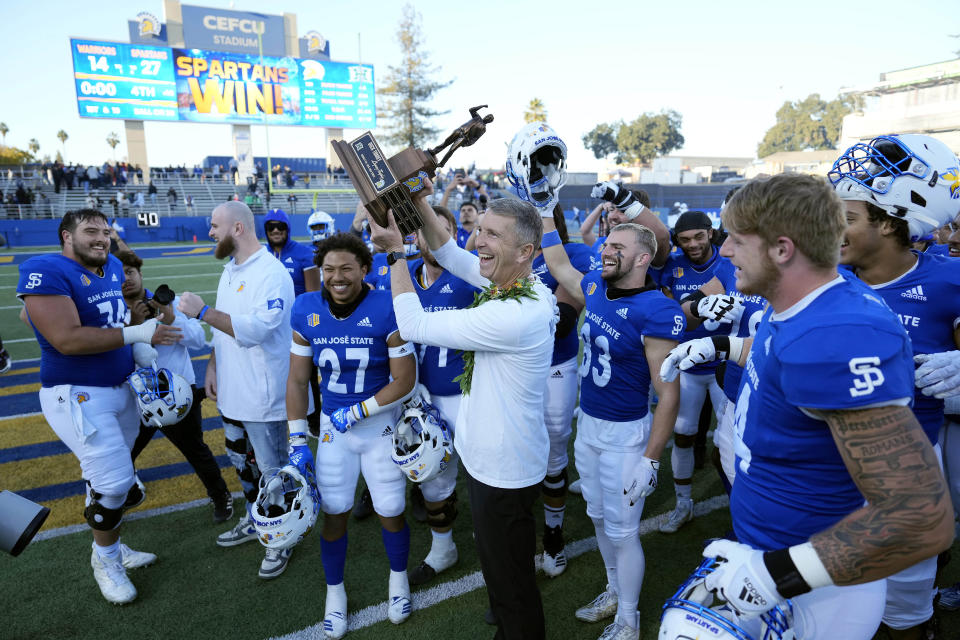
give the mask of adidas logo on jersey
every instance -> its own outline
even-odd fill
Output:
[[[117,274],[113,274],[111,279],[113,282],[117,282],[118,280],[118,279],[116,275]]]
[[[391,436],[393,432],[393,430],[391,426],[387,426],[384,430],[381,435],[381,437],[384,437]]]
[[[923,301],[927,301],[927,297],[925,295],[921,284],[914,287],[905,291],[901,292],[901,297]]]
[[[449,284],[445,284],[440,290],[439,293],[448,293],[452,294],[454,292],[453,291]]]
[[[562,372],[560,371],[562,370],[556,370],[551,374],[551,378],[558,379],[562,378],[564,377]]]
[[[371,327],[373,326],[369,318],[370,317],[365,317],[357,323],[358,328],[359,327]]]
[[[624,319],[628,318],[627,317],[628,310],[624,307],[617,310],[616,313],[619,316]]]
[[[292,257],[289,257],[285,259],[284,262],[291,263],[293,263]]]

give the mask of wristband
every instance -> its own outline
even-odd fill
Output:
[[[306,419],[294,419],[286,421],[288,422],[289,437],[292,438],[300,436],[301,437],[306,437],[308,430],[308,423]]]
[[[807,542],[788,548],[763,553],[763,561],[775,584],[780,595],[786,599],[801,595],[819,587],[832,585],[833,582],[811,543]]]
[[[201,310],[196,317],[198,320],[202,320],[204,315],[209,309],[209,305],[204,305],[204,306]]]
[[[644,209],[644,205],[638,201],[637,201],[626,207],[628,208],[622,210],[629,221],[633,221]]]
[[[367,399],[352,406],[351,411],[357,420],[361,420],[381,412],[382,408],[377,402],[374,395]]]
[[[296,342],[295,340],[291,339],[290,353],[298,356],[307,357],[312,357],[313,353],[312,346],[310,345],[303,345]]]
[[[699,301],[705,298],[706,294],[700,289],[683,298],[680,302],[681,304],[689,302],[690,304],[690,312],[693,317],[700,319],[703,319],[699,314],[697,309]]]
[[[544,233],[542,238],[541,245],[542,249],[562,244],[559,232],[556,230]]]

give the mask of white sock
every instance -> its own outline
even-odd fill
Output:
[[[409,597],[409,583],[407,573],[406,571],[398,572],[391,570],[390,573],[388,587],[390,597],[397,596],[404,596]]]
[[[565,509],[565,505],[561,505],[560,507],[553,507],[544,503],[544,512],[545,526],[552,527],[550,528],[562,527],[564,519]]]
[[[682,448],[674,445],[671,455],[671,461],[674,479],[690,479],[693,475],[695,461],[693,447]]]
[[[431,530],[432,536],[432,542],[430,550],[424,561],[437,572],[443,571],[451,566],[456,562],[457,556],[457,551],[456,546],[453,541],[452,530],[442,533]]]
[[[345,590],[344,583],[334,585],[327,585],[326,590],[325,611],[329,612],[336,611],[346,614],[347,608],[347,596]]]
[[[119,539],[111,545],[103,546],[95,543],[94,547],[100,559],[106,561],[114,562],[121,558],[120,542]]]
[[[692,499],[692,484],[675,484],[675,492],[678,500],[683,499]]]
[[[638,628],[637,606],[645,570],[645,558],[639,536],[635,534],[627,539],[619,540],[615,543],[619,587],[618,588],[618,605],[617,618],[620,622],[634,629]]]
[[[618,593],[619,588],[618,583],[616,549],[605,533],[602,519],[592,519],[594,524],[596,537],[598,545],[606,570],[609,589],[614,593]]]

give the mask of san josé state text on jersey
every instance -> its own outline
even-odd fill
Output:
[[[122,263],[111,254],[102,269],[102,276],[87,269],[74,260],[60,254],[50,254],[31,258],[19,265],[20,276],[16,293],[21,297],[33,295],[65,296],[73,299],[82,327],[122,328],[130,316],[120,288],[125,278]],[[129,345],[100,353],[84,355],[65,355],[57,351],[30,321],[41,349],[41,385],[47,387],[63,384],[82,384],[94,386],[116,386],[122,384],[133,369],[132,349]]]
[[[734,417],[737,480],[731,493],[731,514],[738,539],[755,548],[769,550],[804,542],[812,535],[827,528],[863,505],[863,497],[850,475],[826,421],[815,418],[808,412],[822,410],[845,410],[909,402],[913,391],[913,365],[909,339],[897,319],[878,296],[860,283],[837,279],[777,319],[768,308],[757,330],[740,385]]]
[[[918,259],[916,265],[894,281],[871,287],[897,315],[910,337],[914,354],[924,354],[950,351],[957,348],[954,339],[955,322],[960,318],[960,261],[941,255],[914,252]],[[937,442],[944,415],[944,400],[925,395],[920,389],[915,389],[913,411],[933,444]]]
[[[646,357],[643,340],[644,336],[673,340],[678,340],[683,333],[685,326],[684,316],[678,304],[659,291],[652,288],[633,295],[612,300],[607,297],[607,285],[598,271],[592,271],[583,277],[581,284],[585,299],[585,313],[580,335],[583,341],[583,359],[578,371],[581,383],[580,407],[583,411],[594,418],[619,422],[638,420],[648,413],[648,394],[651,382],[651,374]]]
[[[312,345],[313,359],[319,370],[321,378],[322,411],[329,416],[337,409],[365,400],[390,382],[390,374],[387,338],[397,330],[390,292],[372,290],[348,317],[340,319],[333,316],[321,292],[308,292],[297,298],[291,312],[291,327]]]

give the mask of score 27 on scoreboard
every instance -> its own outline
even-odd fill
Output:
[[[372,128],[376,127],[373,67],[369,65],[265,56],[72,39],[71,44],[79,114],[83,117],[140,120],[188,121],[193,122],[323,126],[353,128]]]

